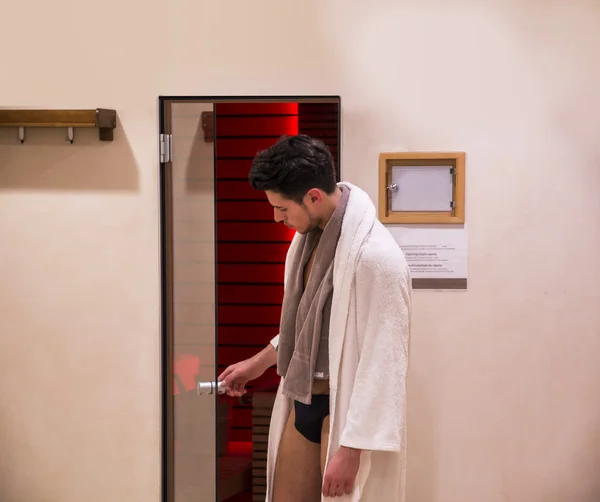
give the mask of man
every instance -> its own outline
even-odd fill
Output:
[[[385,502],[404,502],[406,435],[406,380],[408,360],[412,291],[409,270],[403,254],[389,232],[377,219],[374,205],[364,191],[349,183],[336,183],[334,161],[328,149],[321,141],[300,135],[283,138],[254,159],[249,178],[252,188],[264,191],[274,210],[274,219],[297,231],[286,256],[284,295],[279,335],[264,349],[252,358],[228,367],[219,377],[229,395],[239,396],[246,392],[245,385],[275,364],[281,379],[273,410],[269,435],[266,502],[316,502],[325,497],[339,497],[340,501]]]

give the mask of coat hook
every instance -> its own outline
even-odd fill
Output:
[[[24,143],[25,139],[25,128],[23,127],[19,127],[19,139],[21,143]]]
[[[73,144],[74,136],[74,131],[73,127],[69,127],[68,130],[67,137],[67,141],[68,141],[72,144]]]

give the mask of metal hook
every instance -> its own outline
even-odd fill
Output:
[[[396,192],[398,189],[398,185],[395,183],[393,183],[386,188],[391,192]]]

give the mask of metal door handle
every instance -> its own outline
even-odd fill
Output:
[[[206,382],[197,382],[197,391],[198,395],[208,395],[215,394],[215,390],[219,394],[224,394],[226,390],[221,382],[213,382],[210,381]]]

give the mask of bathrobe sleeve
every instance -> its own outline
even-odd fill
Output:
[[[340,445],[365,450],[399,451],[402,447],[406,416],[406,383],[410,322],[411,283],[408,267],[401,252],[396,248],[371,246],[371,250],[365,249],[357,265],[354,290],[355,296],[356,323],[354,336],[348,337],[352,328],[347,331],[346,342],[356,344],[358,355],[355,380],[353,384],[346,421],[340,440]]]
[[[279,341],[279,334],[278,334],[270,340],[270,344],[272,345],[275,350],[277,350]]]

